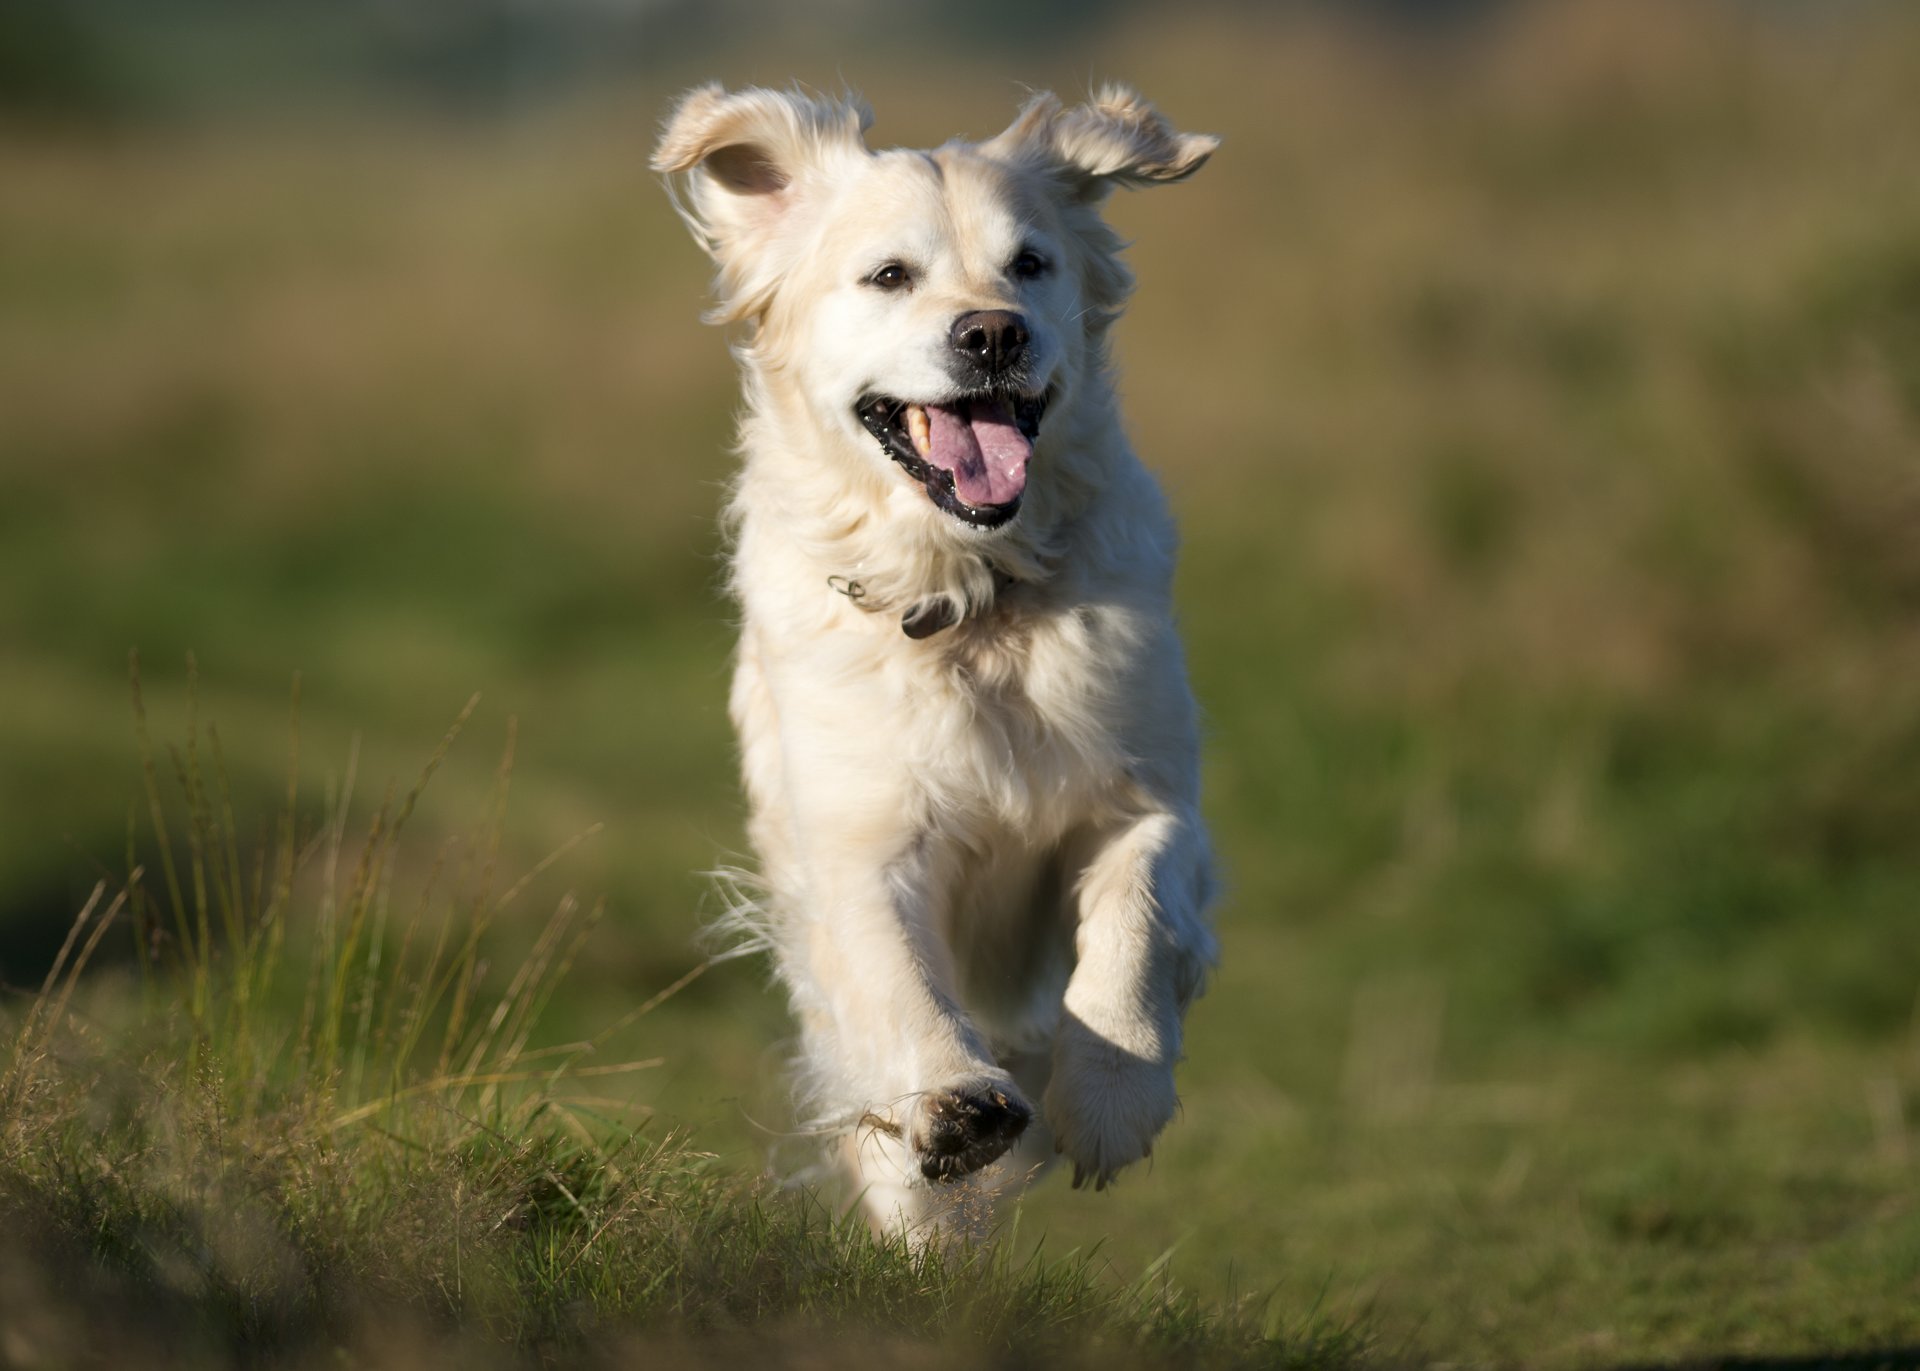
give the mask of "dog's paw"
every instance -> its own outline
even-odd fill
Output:
[[[1119,1170],[1151,1155],[1153,1141],[1175,1114],[1179,1104],[1171,1065],[1135,1056],[1071,1019],[1057,1046],[1052,1077],[1044,1101],[1044,1118],[1055,1140],[1055,1149],[1073,1163],[1075,1189],[1091,1181],[1096,1190],[1104,1189]]]
[[[974,1172],[994,1162],[1017,1141],[1031,1120],[1032,1110],[1010,1084],[978,1080],[963,1086],[929,1092],[922,1100],[911,1141],[922,1174],[928,1181],[949,1181]]]

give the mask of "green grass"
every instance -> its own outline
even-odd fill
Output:
[[[299,796],[296,728],[285,802],[257,851],[238,836],[254,817],[235,810],[213,726],[155,756],[135,684],[151,810],[129,848],[154,854],[112,896],[102,880],[71,927],[38,993],[17,1006],[0,1065],[0,1271],[10,1365],[404,1364],[427,1351],[456,1364],[617,1364],[640,1352],[695,1366],[753,1354],[802,1360],[879,1350],[904,1365],[1007,1363],[1347,1367],[1362,1347],[1357,1332],[1248,1301],[1215,1310],[1182,1293],[1155,1267],[1124,1286],[1105,1279],[1093,1254],[1001,1246],[918,1251],[837,1216],[812,1195],[727,1171],[678,1129],[636,1108],[619,1084],[665,1063],[620,1052],[705,964],[591,1036],[537,1045],[544,1015],[592,938],[602,910],[563,896],[527,948],[492,931],[533,882],[501,867],[511,743],[480,831],[442,845],[422,874],[409,880],[405,828],[467,717],[464,712],[413,787],[357,814],[342,789],[316,823]],[[86,975],[105,948],[131,964]]]
[[[1114,201],[1143,289],[1117,336],[1129,422],[1184,522],[1180,610],[1208,726],[1206,803],[1226,872],[1222,970],[1193,1015],[1180,1118],[1145,1171],[1098,1198],[1044,1185],[1023,1206],[1017,1250],[1098,1252],[1099,1289],[1124,1288],[1168,1251],[1176,1283],[1215,1305],[1271,1290],[1280,1319],[1362,1320],[1390,1356],[1551,1367],[1920,1345],[1920,619],[1920,351],[1915,342],[1920,180],[1906,126],[1920,71],[1920,28],[1892,6],[1758,11],[1604,1],[1520,8],[1442,55],[1391,50],[1351,31],[1235,14],[1133,19],[1093,49],[1005,64],[744,53],[725,76],[861,86],[879,109],[876,139],[917,143],[999,127],[1026,82],[1079,90],[1090,73],[1131,78],[1185,125],[1226,135],[1219,158],[1188,185]],[[301,793],[320,798],[357,743],[361,778],[402,775],[474,689],[492,736],[519,719],[506,870],[603,826],[500,916],[493,935],[525,949],[567,888],[606,892],[604,924],[546,1016],[542,1046],[588,1038],[696,966],[703,871],[743,847],[723,704],[729,634],[713,527],[735,390],[720,336],[697,326],[702,265],[639,163],[675,80],[612,101],[486,127],[405,122],[0,137],[0,978],[36,986],[100,871],[124,872],[128,808],[144,786],[124,729],[124,652],[142,647],[156,732],[183,736],[186,651],[198,652],[241,815],[279,812],[288,678],[302,672]],[[780,1004],[748,962],[713,968],[649,1016],[627,1102],[689,1136],[723,1189],[809,1160],[781,1133]],[[401,875],[420,880],[443,839],[487,823],[492,759],[457,748],[419,803]]]

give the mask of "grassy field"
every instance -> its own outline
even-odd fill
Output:
[[[1226,870],[1222,971],[1192,1020],[1181,1119],[1144,1172],[1097,1198],[1048,1185],[1023,1207],[1018,1244],[1093,1254],[1089,1302],[1157,1270],[1214,1305],[1268,1297],[1279,1328],[1368,1328],[1377,1358],[1559,1367],[1920,1346],[1920,144],[1920,24],[1895,7],[1724,8],[1596,1],[1538,7],[1440,49],[1246,16],[1135,21],[1092,50],[1007,64],[742,56],[727,79],[850,81],[876,104],[880,143],[996,130],[1027,83],[1082,90],[1092,74],[1133,79],[1185,126],[1225,135],[1223,152],[1191,185],[1115,202],[1143,288],[1117,339],[1131,422],[1184,521],[1181,609],[1209,729],[1207,802]],[[484,700],[413,817],[395,888],[417,889],[445,843],[488,826],[510,717],[515,762],[497,869],[516,874],[587,833],[496,920],[494,964],[516,966],[568,889],[606,913],[529,1047],[591,1038],[695,967],[704,870],[741,847],[723,697],[729,636],[713,525],[735,391],[721,336],[697,325],[703,269],[642,163],[675,77],[606,100],[483,125],[395,119],[82,131],[0,126],[0,977],[36,987],[101,871],[125,875],[130,806],[142,815],[138,861],[158,869],[126,701],[126,650],[140,647],[155,737],[185,738],[188,651],[231,778],[242,852],[273,843],[284,793],[290,677],[300,672],[301,833],[315,835],[352,769],[351,832],[364,834],[392,777],[404,788],[473,690]],[[684,1128],[715,1212],[750,1213],[754,1176],[809,1160],[780,1130],[780,1006],[754,965],[718,965],[618,1035],[621,1055],[665,1062],[618,1085],[659,1139]],[[104,1044],[128,994],[134,952],[110,937],[74,997]],[[436,1246],[395,1289],[410,1310],[448,1259]],[[441,1190],[473,1132],[429,1133]],[[302,995],[263,1006],[295,1042]],[[809,1310],[770,1299],[741,1332]]]
[[[298,792],[298,716],[289,731],[288,791],[267,843],[243,860],[222,743],[192,707],[185,740],[163,752],[152,747],[135,678],[153,870],[135,866],[117,894],[98,882],[0,1048],[0,1354],[6,1366],[565,1366],[795,1364],[877,1355],[909,1368],[1032,1364],[1344,1371],[1365,1347],[1359,1322],[1289,1314],[1270,1300],[1200,1301],[1173,1284],[1162,1262],[1121,1283],[1089,1251],[1047,1252],[1045,1239],[922,1251],[876,1236],[806,1189],[726,1167],[622,1087],[668,1062],[621,1053],[632,1032],[705,973],[701,965],[587,1036],[553,1038],[542,1029],[607,909],[564,894],[527,940],[494,934],[534,884],[502,872],[512,749],[502,758],[485,821],[444,841],[424,871],[409,857],[410,820],[469,715],[465,710],[410,789],[389,791],[357,839],[344,783],[309,833]],[[132,948],[138,972],[95,961],[113,937]],[[161,775],[171,761],[179,789],[170,801]]]

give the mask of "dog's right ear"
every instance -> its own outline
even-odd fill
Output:
[[[651,167],[668,178],[669,196],[696,239],[720,267],[718,319],[736,319],[759,313],[777,275],[776,237],[782,221],[793,211],[815,173],[843,159],[868,156],[862,137],[873,116],[863,102],[851,96],[841,102],[818,99],[799,93],[752,88],[730,93],[715,83],[691,89],[675,106],[652,157]]]
[[[1050,91],[1031,96],[1012,125],[983,147],[992,152],[1037,164],[1064,183],[1077,200],[1096,203],[1117,186],[1136,187],[1180,181],[1196,172],[1219,146],[1220,139],[1211,135],[1179,133],[1141,94],[1122,83],[1107,83],[1087,103],[1067,110]]]

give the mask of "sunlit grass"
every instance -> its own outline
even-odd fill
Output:
[[[1106,1280],[1092,1254],[998,1247],[918,1251],[823,1209],[820,1200],[720,1168],[679,1129],[653,1120],[622,1083],[664,1062],[619,1051],[707,968],[701,962],[590,1037],[554,1040],[541,1019],[591,937],[603,906],[563,895],[524,948],[495,936],[499,918],[569,851],[513,876],[504,847],[513,731],[480,830],[415,858],[408,820],[474,709],[463,710],[412,786],[360,806],[351,759],[316,823],[300,790],[297,694],[284,803],[258,847],[242,836],[259,816],[234,809],[217,728],[192,716],[179,746],[152,747],[136,674],[135,709],[149,801],[124,884],[95,886],[35,994],[15,1004],[0,1061],[0,1328],[10,1361],[108,1360],[118,1365],[251,1364],[344,1351],[359,1365],[403,1365],[425,1344],[449,1356],[616,1361],[640,1338],[690,1364],[728,1359],[727,1334],[804,1355],[885,1338],[895,1360],[938,1367],[966,1357],[1055,1356],[1076,1364],[1344,1367],[1362,1348],[1356,1331],[1258,1302],[1216,1311],[1179,1292],[1156,1265],[1128,1285]],[[120,953],[118,969],[88,973],[104,946]]]

